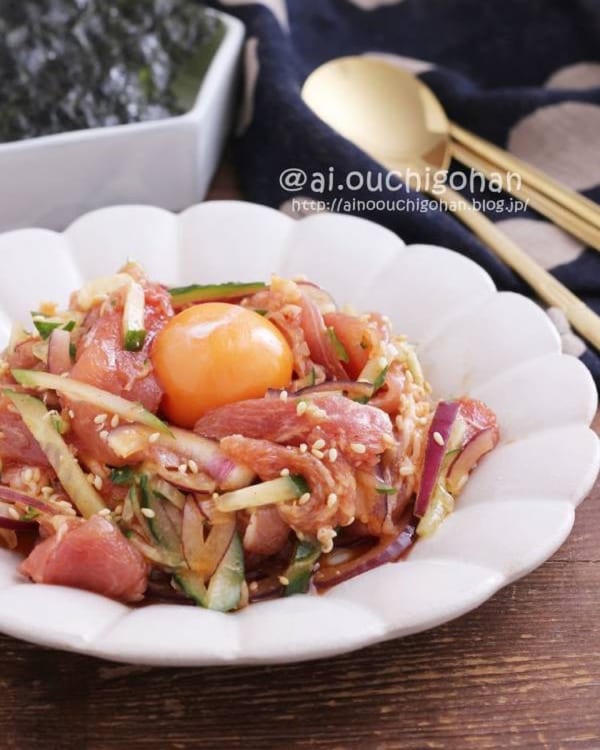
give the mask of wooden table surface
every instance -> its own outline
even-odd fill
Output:
[[[573,534],[551,560],[524,579],[507,587],[477,610],[435,630],[332,659],[296,665],[252,668],[158,669],[116,665],[86,657],[47,650],[0,636],[0,749],[99,750],[193,748],[245,750],[304,748],[380,750],[471,750],[522,748],[600,750],[600,486],[599,482],[578,511]],[[211,197],[230,197],[238,194],[233,176],[226,170],[217,180]]]

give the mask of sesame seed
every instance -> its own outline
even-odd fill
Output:
[[[149,443],[156,443],[160,438],[160,433],[156,432],[155,432],[150,435],[148,439]]]
[[[414,466],[404,466],[400,468],[399,473],[402,476],[411,476],[415,473],[415,469]]]
[[[26,468],[28,469],[23,470],[22,476],[24,481],[28,483],[32,481],[33,477],[33,470],[30,468]]]
[[[249,585],[249,589],[254,592],[258,590],[258,582],[256,581],[252,581]]]
[[[322,419],[326,419],[328,415],[326,411],[311,403],[307,408],[307,413],[315,422]]]
[[[141,511],[142,515],[143,515],[147,518],[151,519],[155,517],[155,515],[156,515],[154,510],[150,508],[142,508]]]
[[[109,508],[104,508],[98,512],[98,515],[104,517],[110,516],[111,512]]]
[[[296,412],[298,416],[303,416],[306,411],[308,407],[307,403],[305,401],[301,401],[297,404],[296,408]]]
[[[183,474],[187,473],[188,466],[186,465],[188,464],[180,464],[178,468],[178,472]]]
[[[99,491],[101,490],[103,485],[103,481],[101,477],[97,475],[94,478],[93,483],[94,488]]]
[[[198,474],[199,469],[197,464],[193,459],[189,459],[188,461],[188,465],[189,469],[192,474]]]
[[[317,534],[317,538],[321,545],[324,553],[330,552],[333,548],[333,539],[338,535],[332,528],[322,527]]]
[[[325,447],[326,443],[324,439],[320,438],[313,443],[312,448],[318,450],[320,450]]]
[[[300,496],[300,497],[298,501],[299,505],[304,505],[309,502],[311,498],[311,493],[307,492]]]
[[[86,479],[87,481],[90,485],[93,484],[94,480],[94,474],[92,473],[86,475]]]
[[[383,357],[380,357],[378,360],[378,364],[382,369],[388,366],[389,363],[388,362],[387,358]]]
[[[280,393],[279,397],[281,401],[286,402],[288,399],[288,391],[286,390],[282,390]]]
[[[360,443],[351,443],[350,446],[351,450],[355,453],[360,454],[364,454],[366,451],[366,447],[364,444]]]
[[[322,451],[313,448],[310,453],[315,457],[319,459],[323,459],[325,455],[326,454]]]
[[[334,462],[336,461],[338,456],[338,450],[334,448],[330,448],[328,452],[328,457],[330,462]]]
[[[9,507],[8,510],[9,515],[13,518],[13,519],[18,520],[20,519],[20,515],[17,510],[13,507]]]
[[[283,576],[279,576],[278,579],[280,583],[284,586],[290,585],[289,584],[289,580],[287,577]]]
[[[212,499],[215,500],[217,500],[219,498],[219,494],[218,492],[214,492],[212,495]]]
[[[436,430],[433,434],[433,438],[436,443],[440,446],[444,446],[444,440],[441,434],[437,431]]]
[[[301,443],[299,447],[299,451],[303,454],[307,452],[308,448],[307,444],[305,443]]]
[[[71,409],[68,410],[68,415],[71,419],[75,418],[75,412]]]
[[[338,498],[336,493],[330,493],[327,498],[327,505],[329,508],[333,508],[337,503],[338,502]]]
[[[283,477],[287,477],[290,475],[290,471],[289,468],[283,468],[280,472],[280,476]]]
[[[99,434],[100,438],[105,441],[108,440],[109,434],[110,433],[106,430],[102,430]]]
[[[124,505],[122,504],[118,504],[113,512],[117,515],[122,515],[124,507]]]
[[[112,428],[117,428],[120,422],[120,418],[119,415],[115,414],[112,418],[110,423]]]
[[[94,419],[94,423],[99,425],[105,423],[107,418],[107,414],[101,413],[103,414],[98,414]]]

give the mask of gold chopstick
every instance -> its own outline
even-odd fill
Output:
[[[477,136],[454,123],[450,123],[451,137],[457,142],[465,146],[472,152],[503,170],[516,173],[520,175],[524,183],[572,212],[584,221],[600,230],[600,207],[592,201],[560,184],[542,172],[518,158],[489,142]]]
[[[600,317],[588,306],[556,278],[543,268],[497,226],[460,194],[445,185],[433,194],[436,199],[452,208],[454,214],[480,238],[502,260],[526,281],[529,285],[546,304],[560,308],[575,329],[599,350],[600,348]]]
[[[453,156],[462,163],[476,170],[489,179],[500,180],[503,190],[520,199],[527,202],[529,206],[580,240],[586,245],[600,251],[600,230],[583,220],[576,214],[524,182],[516,186],[504,170],[498,170],[497,166],[488,161],[458,142],[453,142],[452,147]]]

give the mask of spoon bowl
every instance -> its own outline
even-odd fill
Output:
[[[367,57],[343,57],[331,61],[317,68],[307,79],[301,92],[305,102],[321,119],[388,169],[405,173],[410,169],[422,176],[428,171],[447,170],[451,159],[450,123],[440,102],[429,88],[408,72],[386,61]]]

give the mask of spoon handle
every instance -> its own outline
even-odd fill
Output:
[[[498,170],[494,164],[471,151],[460,143],[454,142],[452,148],[452,153],[454,158],[482,174],[488,179],[494,178],[502,183],[503,190],[527,203],[532,208],[580,240],[586,245],[600,251],[600,229],[582,219],[562,204],[556,202],[527,183],[513,184],[504,170]]]
[[[600,349],[600,317],[589,307],[553,276],[540,266],[515,243],[497,228],[494,223],[477,210],[460,194],[445,186],[442,191],[438,186],[432,196],[444,204],[489,247],[495,254],[524,279],[546,304],[560,308],[576,330],[598,349]]]
[[[466,130],[454,123],[450,123],[450,130],[451,138],[503,170],[519,174],[523,181],[536,190],[545,195],[574,213],[582,219],[600,229],[600,206],[557,182],[539,170],[504,150]]]

